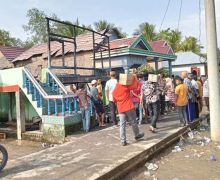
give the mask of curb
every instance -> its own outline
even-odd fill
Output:
[[[120,165],[114,168],[113,169],[97,178],[96,180],[107,180],[105,179],[112,180],[120,180],[122,179],[131,172],[138,167],[142,165],[148,160],[159,153],[159,152],[163,150],[169,146],[173,143],[177,141],[180,137],[181,136],[185,134],[190,130],[188,129],[193,129],[197,127],[203,120],[207,120],[209,118],[209,114],[204,114],[206,115],[203,115],[191,124],[186,126],[186,127],[181,128],[180,130],[169,136],[159,142],[151,147],[143,151],[132,158],[126,161]]]

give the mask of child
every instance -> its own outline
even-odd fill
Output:
[[[176,85],[177,85],[175,90],[176,100],[176,106],[179,116],[180,120],[180,124],[181,126],[185,126],[187,121],[186,116],[186,106],[188,102],[188,88],[186,84],[183,84],[183,80],[179,77],[176,77]]]
[[[87,89],[86,91],[85,84],[83,83],[79,85],[79,90],[76,91],[77,97],[78,95],[79,103],[79,107],[82,114],[83,131],[88,132],[90,127],[90,111],[88,98],[89,98],[87,94]]]

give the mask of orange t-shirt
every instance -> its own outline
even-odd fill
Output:
[[[186,84],[178,84],[180,85],[176,86],[175,93],[177,95],[176,104],[178,106],[183,106],[187,105],[188,101],[188,88]]]
[[[119,114],[120,113],[126,112],[130,110],[134,109],[134,105],[131,98],[130,93],[130,91],[136,89],[138,86],[138,81],[136,77],[133,84],[133,85],[128,86],[122,85],[118,83],[117,83],[115,88],[113,92],[113,101],[116,103]]]

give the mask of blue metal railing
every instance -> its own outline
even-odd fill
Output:
[[[48,95],[36,80],[26,68],[24,68],[24,80],[23,87],[26,88],[27,88],[27,93],[32,95],[33,100],[36,101],[37,101],[37,106],[41,108],[46,108],[47,110],[47,115],[51,115],[53,114],[57,116],[59,115],[63,116],[67,115],[66,111],[69,113],[67,114],[71,114],[74,112],[78,112],[78,105],[77,98],[76,96],[72,94],[72,95],[65,94],[59,95]],[[55,80],[53,84],[54,84],[53,90],[55,90]],[[59,89],[59,86],[57,85],[56,89]],[[53,101],[54,103],[51,102]]]

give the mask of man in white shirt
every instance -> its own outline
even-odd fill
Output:
[[[205,78],[204,80],[203,87],[203,98],[204,96],[205,103],[209,111],[209,92],[208,79]]]
[[[111,79],[106,82],[105,90],[106,96],[107,100],[108,98],[109,104],[111,115],[111,119],[116,126],[118,124],[116,118],[116,105],[113,101],[113,97],[112,94],[116,86],[117,82],[116,75],[115,71],[111,71],[110,74]]]

